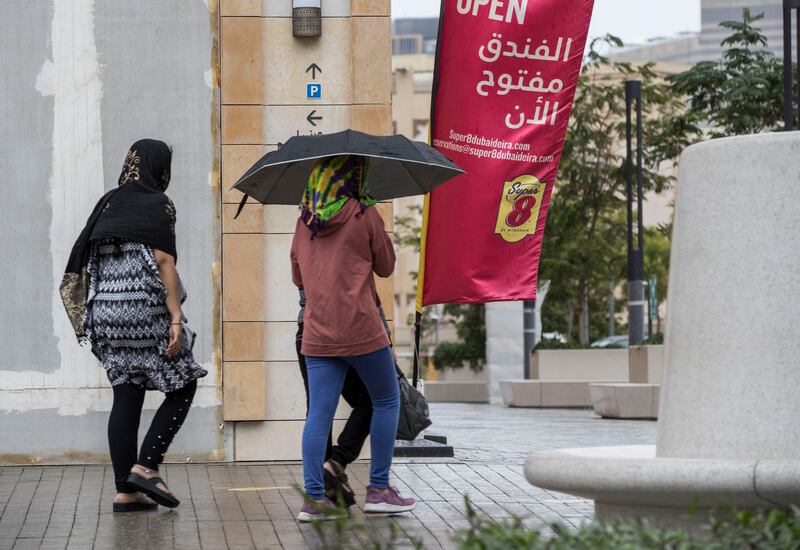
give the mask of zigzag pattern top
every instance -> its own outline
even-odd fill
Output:
[[[88,265],[89,283],[89,297],[84,321],[94,354],[102,363],[112,385],[128,383],[150,390],[159,390],[167,394],[208,373],[194,359],[192,351],[194,336],[184,321],[184,335],[182,347],[173,357],[167,358],[163,354],[168,344],[171,317],[166,304],[167,291],[158,274],[158,269],[153,248],[136,242],[103,240],[93,244]]]

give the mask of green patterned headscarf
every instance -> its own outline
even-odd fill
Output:
[[[324,227],[325,223],[339,213],[349,199],[355,199],[361,204],[361,210],[376,203],[375,199],[369,196],[366,190],[366,181],[368,162],[365,157],[349,155],[326,157],[317,162],[311,172],[306,190],[301,205],[301,218],[310,230],[313,237]]]

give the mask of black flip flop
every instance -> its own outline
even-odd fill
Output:
[[[170,494],[157,487],[158,482],[166,485],[162,478],[158,477],[147,478],[131,472],[127,479],[127,483],[135,487],[160,505],[170,508],[176,508],[181,502]]]
[[[128,503],[113,503],[113,512],[119,513],[156,510],[158,505],[155,503],[148,503],[136,501]]]

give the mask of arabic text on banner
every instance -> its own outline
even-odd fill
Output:
[[[443,0],[442,5],[432,103],[431,144],[467,171],[426,197],[419,288],[418,307],[441,303],[479,303],[495,301],[531,300],[535,298],[539,257],[551,191],[555,180],[585,45],[594,0]]]

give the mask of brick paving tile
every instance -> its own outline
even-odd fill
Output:
[[[291,549],[322,548],[323,540],[314,526],[298,524],[294,518],[301,505],[302,465],[298,463],[244,463],[236,464],[167,464],[161,472],[182,503],[178,509],[115,515],[110,508],[115,491],[112,467],[106,465],[21,467],[0,467],[0,549],[181,549]],[[557,521],[576,527],[592,519],[593,503],[573,496],[540,489],[527,484],[521,468],[528,451],[568,447],[654,443],[656,425],[651,422],[609,422],[598,420],[590,411],[511,409],[486,405],[431,404],[436,433],[446,435],[456,451],[455,459],[408,459],[394,463],[391,482],[404,494],[418,499],[418,506],[413,512],[392,517],[365,515],[360,503],[351,509],[351,518],[364,527],[364,533],[354,535],[366,546],[369,534],[388,543],[391,528],[397,533],[398,548],[410,548],[410,539],[420,541],[426,549],[456,549],[455,532],[469,526],[463,498],[467,494],[477,512],[501,521],[519,517],[527,527],[552,535],[549,525]],[[369,480],[369,463],[359,462],[347,469],[352,486],[361,500]],[[321,526],[325,541],[335,540],[331,523]]]
[[[68,539],[64,537],[50,537],[52,538],[45,537],[42,541],[39,547],[42,550],[63,550],[67,547]]]

